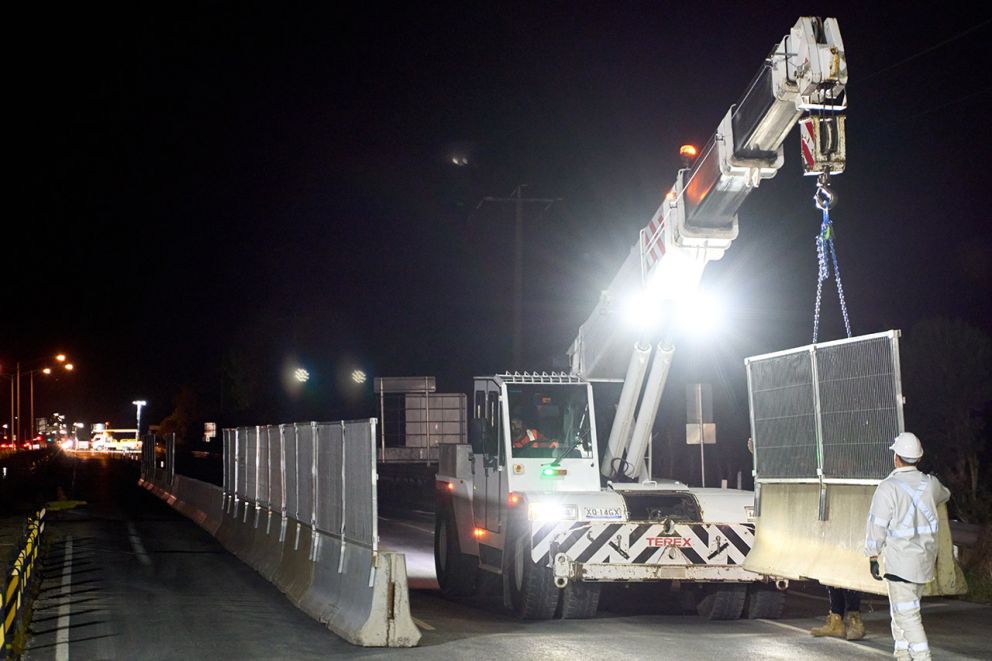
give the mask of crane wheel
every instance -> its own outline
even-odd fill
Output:
[[[749,619],[779,619],[783,614],[785,603],[785,592],[759,583],[752,583],[748,588],[748,592],[745,609],[745,617]]]
[[[513,610],[520,618],[539,620],[550,619],[555,616],[562,590],[555,586],[553,572],[550,567],[535,563],[530,556],[532,551],[530,529],[526,521],[518,520],[512,524],[504,558],[506,578],[504,584],[509,593],[509,602]]]
[[[478,559],[461,552],[454,514],[450,505],[438,505],[435,522],[434,551],[437,580],[442,593],[449,597],[462,597],[474,594],[476,587],[478,568]]]
[[[563,619],[588,619],[594,617],[598,609],[601,591],[601,584],[571,580],[562,591],[559,607],[559,617]]]
[[[719,584],[701,599],[697,606],[698,614],[710,620],[727,620],[738,619],[743,614],[747,593],[747,584]]]

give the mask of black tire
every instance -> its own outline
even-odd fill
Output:
[[[768,586],[755,583],[749,586],[745,611],[745,617],[749,619],[780,619],[784,611],[785,601],[785,592]]]
[[[478,568],[478,559],[461,552],[454,515],[450,506],[438,506],[435,523],[434,552],[437,580],[442,593],[449,597],[463,597],[475,594]]]
[[[504,554],[510,605],[517,616],[523,619],[544,620],[554,618],[562,591],[554,585],[552,568],[535,564],[531,558],[531,538],[529,527],[524,522],[512,525]]]
[[[710,620],[730,620],[740,618],[744,610],[747,594],[747,584],[717,584],[718,586],[701,599],[697,606],[698,614]]]
[[[570,581],[562,591],[558,611],[561,619],[588,619],[594,617],[598,609],[601,591],[601,583],[589,583]]]

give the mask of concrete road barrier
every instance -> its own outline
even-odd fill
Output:
[[[151,451],[146,453],[141,484],[216,536],[223,546],[280,588],[297,606],[351,644],[374,647],[410,647],[418,644],[421,634],[411,618],[405,556],[378,550],[375,456],[375,419],[355,422],[313,423],[224,430],[224,489],[156,468]]]

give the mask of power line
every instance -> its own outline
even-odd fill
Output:
[[[940,48],[945,45],[961,38],[992,23],[992,19],[986,19],[986,20],[912,55],[899,61],[860,78],[862,82],[866,81],[881,74],[914,60]]]

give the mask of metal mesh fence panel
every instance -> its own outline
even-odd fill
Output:
[[[823,453],[823,478],[883,479],[891,469],[891,457],[887,448],[900,430],[900,414],[897,402],[898,384],[893,356],[893,347],[891,338],[879,337],[857,342],[845,343],[817,349],[816,357],[821,410]]]
[[[246,434],[246,428],[239,428],[235,430],[235,448],[236,494],[242,500],[247,499],[246,482],[246,470],[247,460],[246,443],[247,439]]]
[[[230,493],[230,443],[231,429],[222,429],[222,454],[223,476],[223,490],[225,494]]]
[[[313,519],[313,479],[312,470],[313,464],[314,438],[313,426],[308,423],[296,423],[297,439],[297,494],[298,500],[295,518],[304,523],[311,523]]]
[[[267,427],[268,448],[269,486],[270,501],[269,506],[276,511],[284,511],[284,504],[282,490],[282,461],[281,457],[282,435],[282,426],[272,426]]]
[[[374,455],[375,427],[371,421],[347,422],[344,429],[345,466],[347,498],[345,510],[345,527],[347,539],[375,548],[377,507],[374,478],[376,464]]]
[[[881,480],[891,469],[888,447],[903,425],[897,330],[884,333],[827,343],[748,359],[747,364],[752,413],[752,431],[758,480],[794,479],[861,480]]]
[[[244,429],[245,441],[246,467],[246,485],[245,498],[252,502],[257,502],[257,467],[258,449],[257,428],[253,427],[248,427]]]
[[[346,487],[342,478],[342,433],[340,424],[320,424],[318,428],[317,457],[317,492],[316,510],[317,526],[319,530],[335,535],[341,535],[341,521],[342,501],[350,499],[351,475],[347,476],[349,483]],[[348,495],[343,491],[348,488]]]
[[[269,447],[268,426],[259,426],[257,430],[258,454],[258,466],[257,485],[258,503],[265,507],[270,507],[269,480]]]
[[[284,456],[285,460],[284,466],[285,486],[285,510],[286,514],[298,520],[298,490],[297,425],[283,425]]]
[[[811,362],[807,352],[748,360],[748,372],[752,411],[752,435],[758,476],[764,478],[817,478],[817,451],[814,388]]]

